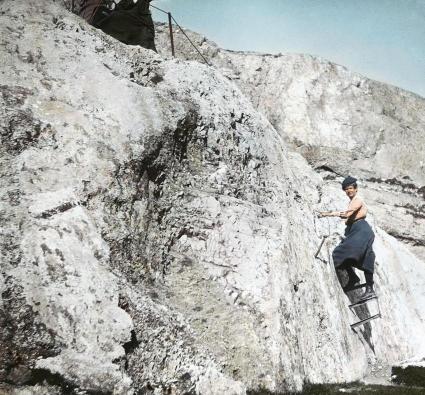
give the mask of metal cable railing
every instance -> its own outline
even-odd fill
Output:
[[[208,61],[198,48],[193,42],[176,20],[172,15],[171,13],[151,4],[149,6],[167,15],[168,17],[169,30],[170,36],[171,48],[172,56],[175,57],[174,37],[173,30],[173,22],[174,22],[189,42],[200,56],[207,65],[211,65]],[[75,6],[75,0],[71,0],[71,12],[74,12]]]
[[[175,56],[174,41],[173,35],[172,22],[174,22],[190,43],[201,57],[206,64],[210,66],[210,64],[203,54],[200,52],[198,48],[192,41],[181,26],[178,23],[172,15],[171,13],[164,10],[151,4],[149,5],[153,8],[168,15],[170,37],[172,54],[173,58]]]

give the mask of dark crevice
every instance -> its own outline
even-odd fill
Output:
[[[193,137],[193,133],[196,127],[197,123],[196,113],[190,113],[183,120],[179,121],[173,135],[173,144],[172,153],[180,163],[182,160],[187,159],[188,146]]]
[[[126,355],[133,352],[139,345],[140,343],[137,339],[136,332],[133,330],[131,330],[131,338],[128,342],[124,343],[123,347],[125,351]],[[131,311],[130,302],[127,296],[122,294],[120,294],[118,300],[118,307],[125,311],[125,312],[131,316]]]
[[[40,385],[57,387],[61,389],[61,394],[66,395],[83,395],[109,395],[113,393],[111,391],[107,391],[87,389],[82,388],[74,384],[59,374],[53,373],[46,369],[33,369],[31,372],[31,377],[29,381],[25,383],[28,386],[33,386]]]
[[[136,349],[137,349],[140,343],[137,338],[136,333],[133,329],[131,332],[131,339],[123,345],[126,355],[131,353]]]
[[[0,137],[2,141],[1,150],[13,156],[18,155],[24,151],[32,147],[41,147],[45,145],[55,145],[56,141],[55,134],[56,133],[51,124],[44,124],[41,120],[37,119],[31,109],[25,106],[26,99],[35,94],[35,92],[19,86],[10,86],[0,85],[0,97],[5,105],[2,113],[4,120],[5,127],[0,128]]]
[[[415,194],[415,193],[419,195],[424,199],[425,199],[425,186],[423,186],[419,187],[412,183],[407,183],[399,180],[395,178],[388,179],[384,179],[372,177],[368,179],[366,179],[367,182],[371,182],[390,185],[401,187],[402,191],[406,193]]]
[[[387,233],[399,240],[413,246],[425,246],[425,240],[413,238],[414,237],[405,236],[401,235],[390,230],[387,230]]]
[[[322,166],[315,167],[315,170],[319,172],[326,172],[331,173],[334,175],[342,177],[345,176],[341,174],[337,172],[337,171],[326,165],[320,165]],[[326,177],[329,178],[331,177]],[[333,178],[335,178],[334,176]]]
[[[32,380],[32,368],[36,359],[43,358],[53,357],[59,354],[63,345],[59,343],[54,332],[47,328],[45,324],[39,321],[38,313],[31,308],[26,302],[23,292],[23,288],[14,282],[12,278],[8,277],[5,282],[5,289],[1,295],[3,302],[3,306],[0,310],[0,380],[15,385],[23,385]]]
[[[408,204],[401,205],[397,204],[393,205],[396,207],[403,208],[407,211],[407,214],[409,214],[418,219],[425,219],[425,205],[420,206],[416,207],[413,205],[408,203]]]
[[[40,218],[46,219],[53,216],[53,215],[67,211],[77,206],[79,204],[75,202],[66,202],[54,208],[45,211],[38,216],[36,217],[42,217]]]
[[[128,358],[139,346],[141,342],[137,339],[137,335],[134,329],[130,331],[131,337],[129,341],[123,344],[123,347],[126,355],[112,362],[119,364],[127,371],[129,366],[129,362]],[[132,316],[130,302],[127,296],[120,294],[118,302],[118,306],[131,316]]]
[[[31,373],[31,378],[27,384],[27,385],[34,386],[40,384],[55,386],[60,387],[62,394],[66,395],[70,395],[74,394],[77,387],[64,379],[61,375],[53,373],[46,369],[34,369]]]
[[[104,200],[109,210],[116,216],[121,212],[129,226],[120,235],[119,240],[112,231],[112,236],[106,236],[108,232],[104,233],[110,248],[112,265],[119,264],[122,271],[124,270],[130,281],[136,283],[140,280],[149,282],[157,277],[156,273],[160,272],[164,273],[169,264],[168,251],[175,236],[170,236],[170,242],[160,243],[150,236],[150,230],[167,226],[170,213],[171,205],[165,201],[163,194],[167,192],[168,182],[187,166],[190,155],[190,148],[195,138],[195,131],[198,127],[198,121],[197,114],[193,111],[189,111],[187,115],[178,122],[175,128],[165,129],[161,135],[148,136],[144,142],[145,147],[153,147],[139,156],[134,156],[124,163],[116,163],[115,182],[110,188],[118,190],[110,196],[106,196]],[[142,217],[138,218],[138,227],[132,225],[133,206],[135,202],[141,202],[145,205]],[[112,219],[109,225],[113,228],[124,225]]]

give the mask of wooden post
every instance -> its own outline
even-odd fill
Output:
[[[171,48],[172,56],[175,57],[174,41],[173,38],[172,21],[172,17],[170,12],[168,12],[169,29],[170,35]]]

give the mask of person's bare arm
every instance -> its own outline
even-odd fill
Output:
[[[318,216],[320,217],[318,218],[325,217],[338,217],[343,218],[345,219],[355,215],[361,209],[363,202],[359,199],[355,199],[350,203],[350,207],[347,209],[349,210],[339,211],[319,212]]]
[[[342,211],[341,214],[341,218],[345,218],[345,219],[356,215],[357,213],[361,208],[363,204],[362,200],[358,198],[354,199],[350,202],[350,204],[348,210]]]
[[[319,218],[326,217],[341,217],[341,214],[345,212],[337,211],[330,211],[328,212],[319,212],[318,215]]]

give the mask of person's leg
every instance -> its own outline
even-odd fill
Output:
[[[139,28],[134,22],[134,18],[129,11],[118,9],[120,10],[113,11],[110,15],[101,22],[98,27],[105,33],[126,44],[133,44],[131,41],[131,37],[136,34]]]
[[[134,43],[134,45],[139,45],[147,49],[150,49],[156,52],[157,52],[154,39],[154,32],[153,27],[151,28],[148,26],[142,26],[137,34],[133,37]]]
[[[349,279],[350,280],[355,282],[359,282],[360,280],[360,279],[356,274],[353,267],[350,265],[346,267],[346,271],[348,275]]]
[[[137,44],[145,48],[154,50],[156,53],[155,40],[155,29],[152,17],[149,8],[150,0],[138,0],[137,4],[138,8],[137,11],[137,15],[141,28],[138,35],[138,40]]]
[[[364,270],[366,271],[364,271],[366,282],[366,289],[362,296],[361,295],[361,299],[366,299],[371,298],[376,296],[375,292],[373,288],[374,281],[373,280],[373,272]]]
[[[371,272],[366,271],[364,272],[365,276],[366,284],[372,286],[373,286],[374,283],[373,278],[373,273]]]
[[[346,292],[352,290],[360,281],[360,279],[356,274],[352,265],[353,262],[349,260],[346,260],[343,264],[340,269],[345,271],[348,277],[348,281],[344,287],[342,289]]]
[[[374,235],[372,230],[370,230],[371,236],[368,241],[365,254],[364,259],[362,266],[364,271],[366,283],[366,289],[363,295],[362,294],[362,299],[370,298],[376,296],[373,288],[374,282],[373,277],[375,262],[375,254],[373,248]]]
[[[130,3],[130,5],[120,6],[101,22],[98,27],[106,33],[120,41],[128,45],[138,45],[156,51],[154,40],[155,33],[153,21],[149,9],[149,1],[139,1],[136,3]]]

